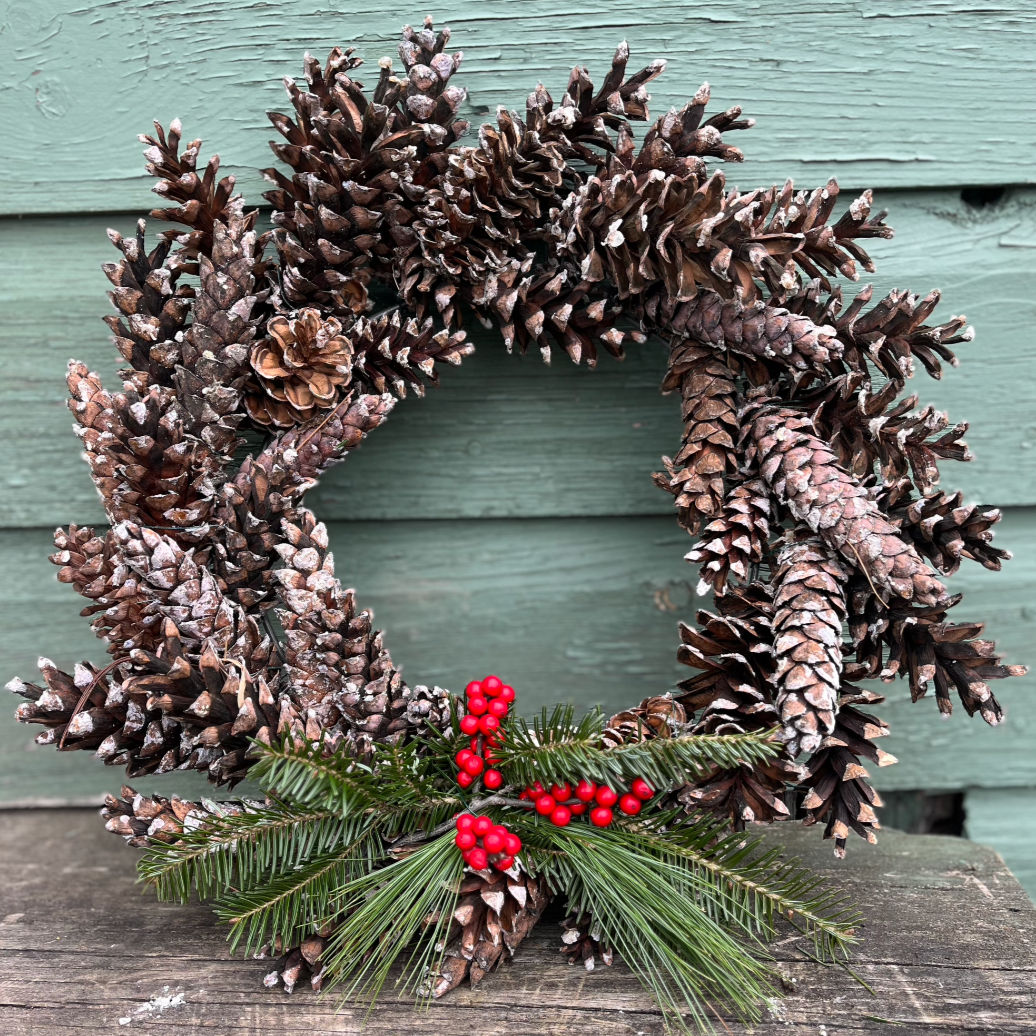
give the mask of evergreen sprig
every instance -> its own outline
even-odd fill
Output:
[[[721,1007],[750,1022],[775,988],[763,941],[775,935],[778,915],[799,928],[822,960],[846,955],[860,915],[802,866],[731,831],[726,823],[663,805],[668,799],[658,794],[637,817],[619,816],[604,830],[582,822],[556,827],[513,794],[516,785],[589,779],[618,786],[640,775],[661,790],[713,769],[772,757],[776,746],[758,735],[718,738],[689,735],[602,748],[600,712],[592,711],[577,720],[571,706],[561,706],[533,721],[508,720],[495,760],[508,784],[496,793],[471,794],[456,784],[454,755],[467,741],[454,724],[403,745],[381,749],[366,763],[324,744],[285,740],[261,747],[253,773],[268,796],[267,804],[212,811],[177,843],[154,842],[139,869],[164,899],[212,898],[220,919],[229,925],[231,949],[297,945],[313,932],[330,933],[321,960],[324,987],[348,1002],[373,1002],[396,967],[398,987],[421,998],[431,994],[450,936],[465,863],[454,842],[453,816],[465,810],[484,813],[521,836],[523,847],[516,865],[566,901],[571,912],[592,915],[595,925],[657,1000],[670,1029],[709,1028],[711,1013]]]
[[[577,782],[583,778],[610,785],[626,784],[641,776],[657,790],[686,783],[691,778],[703,776],[715,768],[732,768],[742,763],[755,764],[775,758],[780,748],[769,731],[722,735],[687,735],[665,738],[651,737],[610,748],[602,747],[603,716],[599,710],[592,710],[576,721],[572,705],[558,705],[550,712],[545,708],[531,725],[519,716],[508,723],[504,741],[497,751],[501,772],[514,784]]]

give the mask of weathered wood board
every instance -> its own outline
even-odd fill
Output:
[[[691,621],[702,602],[693,598],[694,572],[682,558],[690,539],[667,517],[367,522],[331,523],[330,534],[340,578],[358,589],[361,603],[373,607],[393,656],[411,682],[436,683],[457,690],[475,675],[498,670],[518,687],[529,712],[562,699],[613,710],[669,688],[691,671],[675,663],[678,619]],[[1009,719],[995,730],[959,711],[943,722],[930,698],[912,705],[904,683],[874,685],[890,699],[876,711],[890,722],[894,733],[882,745],[901,760],[898,765],[872,771],[879,789],[1036,786],[1036,675],[1002,682],[993,688],[1005,705]],[[0,530],[0,684],[16,674],[32,680],[38,654],[48,654],[62,666],[104,654],[78,611],[82,602],[69,587],[58,583],[46,556],[53,548],[46,530]],[[999,574],[970,565],[950,584],[966,592],[960,618],[982,617],[1011,662],[1036,662],[1033,647],[1036,618],[1036,508],[1008,510],[996,541],[1017,553]],[[0,732],[0,801],[91,797],[118,786],[121,772],[103,767],[86,752],[61,753],[33,745],[34,728],[17,725],[8,717],[18,700],[6,694]],[[149,786],[185,794],[203,786],[176,775]]]
[[[661,1036],[660,1015],[623,963],[590,972],[561,963],[557,926],[546,917],[510,960],[476,988],[461,988],[422,1014],[388,993],[365,1021],[362,1008],[334,1013],[334,1002],[303,989],[290,996],[261,986],[268,963],[229,957],[222,933],[206,906],[174,907],[140,895],[134,884],[135,852],[104,831],[101,820],[83,809],[6,813],[0,835],[0,1030],[7,1036],[62,1036],[103,1032],[312,1036],[325,1033],[414,1034],[518,1036],[580,1032]],[[850,894],[867,918],[851,967],[873,993],[840,968],[819,966],[805,958],[798,938],[782,938],[771,948],[788,990],[762,1023],[749,1029],[729,1021],[729,1032],[766,1036],[904,1032],[940,1036],[987,1032],[1025,1034],[1036,1032],[1036,910],[995,852],[962,839],[885,832],[876,846],[854,845],[847,861],[836,862],[817,831],[795,828],[766,832]]]
[[[852,186],[904,187],[1033,182],[1036,175],[1036,139],[1033,135],[1036,11],[1031,3],[1009,5],[922,0],[907,6],[852,0],[837,5],[811,0],[787,4],[714,0],[646,4],[631,0],[597,0],[568,7],[541,0],[523,2],[443,0],[434,13],[455,31],[451,46],[466,53],[459,78],[471,93],[462,113],[478,124],[502,104],[524,110],[524,97],[541,79],[560,102],[572,64],[584,64],[599,83],[620,39],[629,38],[634,71],[658,56],[669,60],[669,71],[651,86],[653,113],[685,103],[704,79],[714,84],[714,112],[739,103],[759,126],[735,142],[750,156],[738,182],[769,183],[791,176],[813,187],[835,173]],[[397,0],[359,0],[345,8],[299,2],[257,4],[242,0],[188,0],[168,7],[145,0],[15,0],[0,14],[0,136],[19,145],[4,156],[0,212],[25,213],[135,209],[148,203],[134,141],[156,119],[182,118],[188,135],[204,137],[255,199],[263,187],[253,169],[271,164],[265,110],[284,108],[283,75],[301,77],[304,50],[323,58],[335,44],[356,46],[376,79],[376,62],[384,53],[394,57],[400,25],[422,19],[426,8]]]
[[[444,370],[440,389],[402,401],[387,423],[348,462],[331,472],[313,500],[324,519],[495,517],[669,513],[671,501],[650,482],[662,454],[675,452],[680,437],[678,402],[657,394],[666,356],[657,341],[633,350],[623,365],[604,357],[594,372],[559,357],[548,370],[537,357],[507,357],[496,336],[475,327],[476,354],[457,369]],[[921,371],[914,380],[914,391],[972,424],[967,438],[980,463],[945,466],[944,481],[976,498],[1003,505],[1036,504],[1036,341],[1033,287],[1036,283],[1036,191],[1018,190],[997,205],[972,209],[954,192],[888,193],[879,197],[898,233],[893,241],[875,243],[879,290],[899,285],[921,292],[942,287],[946,314],[965,312],[977,327],[978,339],[960,350],[962,366],[935,383]],[[120,216],[0,221],[0,526],[44,526],[69,521],[101,521],[101,513],[65,409],[64,372],[71,355],[100,370],[115,388],[116,356],[100,317],[109,311],[100,265],[114,253],[103,231],[109,225],[130,233],[135,218]],[[60,282],[61,304],[55,307],[46,294]]]

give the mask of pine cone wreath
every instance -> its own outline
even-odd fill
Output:
[[[743,158],[724,136],[752,125],[737,106],[708,117],[709,88],[651,122],[647,87],[665,68],[659,60],[630,75],[624,41],[596,88],[588,69],[574,67],[558,101],[539,83],[520,114],[503,110],[468,143],[449,29],[403,29],[397,68],[385,57],[365,88],[351,47],[304,60],[305,84],[285,80],[292,114],[271,113],[281,170],[266,169],[274,230],[264,235],[213,155],[200,173],[201,141],[186,144],[178,120],[141,138],[167,229],[149,251],[143,220],[131,238],[109,234],[121,257],[105,267],[116,312],[107,319],[125,366],[118,391],[74,359],[68,367],[69,408],[108,521],[104,531],[73,524],[55,533],[57,577],[76,591],[112,662],[67,666],[40,658],[41,682],[11,681],[21,721],[42,726],[37,743],[93,753],[133,777],[196,769],[217,786],[255,778],[267,800],[192,803],[123,791],[103,808],[108,828],[142,850],[140,873],[166,898],[213,895],[236,943],[273,964],[266,986],[363,989],[374,997],[404,946],[417,947],[406,980],[418,996],[439,997],[465,981],[476,984],[515,951],[552,901],[565,904],[561,953],[590,970],[618,949],[675,1023],[713,1003],[700,975],[726,968],[747,1004],[771,995],[764,969],[736,940],[757,944],[755,921],[704,967],[701,933],[721,915],[737,927],[726,896],[767,896],[776,914],[797,916],[824,952],[847,951],[858,915],[800,894],[814,879],[745,846],[747,825],[791,820],[795,799],[842,856],[850,832],[874,841],[880,803],[864,765],[896,761],[874,744],[889,728],[862,708],[882,701],[858,680],[906,678],[914,701],[930,692],[945,715],[954,697],[993,725],[1003,717],[988,682],[1027,671],[1002,661],[980,622],[952,622],[959,599],[939,581],[969,559],[997,571],[1010,554],[991,545],[999,512],[940,489],[940,461],[971,461],[962,423],[902,393],[917,364],[937,378],[973,334],[962,316],[931,323],[940,296],[861,289],[844,305],[841,282],[874,270],[865,242],[892,236],[869,191],[844,205],[837,184],[736,191],[714,165]],[[337,575],[326,526],[305,505],[305,495],[410,393],[417,396],[474,351],[463,327],[476,318],[508,348],[593,365],[658,335],[670,350],[662,391],[679,395],[683,436],[654,482],[671,494],[714,608],[679,626],[678,660],[694,673],[606,719],[560,706],[530,724],[512,711],[516,690],[491,675],[460,694],[405,681],[369,611]],[[664,956],[635,934],[650,926],[663,935]],[[697,879],[720,866],[723,891]],[[649,124],[638,145],[631,123]]]

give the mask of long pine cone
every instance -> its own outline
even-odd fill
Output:
[[[833,731],[842,677],[842,626],[847,614],[845,591],[848,574],[819,537],[788,544],[779,552],[773,577],[773,651],[777,664],[772,678],[776,688],[776,706],[780,713],[783,739],[790,755],[816,751],[825,735]]]

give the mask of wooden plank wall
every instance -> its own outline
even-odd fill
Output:
[[[808,187],[836,174],[845,192],[873,186],[898,236],[875,247],[876,287],[943,288],[946,313],[966,312],[978,335],[941,383],[919,378],[915,391],[971,424],[968,440],[981,462],[944,472],[946,486],[1006,509],[999,539],[1017,555],[999,576],[972,567],[954,581],[969,594],[961,613],[984,618],[1012,661],[1031,661],[1036,605],[1036,91],[1036,4],[845,2],[707,0],[665,3],[600,0],[566,8],[540,0],[450,0],[436,12],[465,54],[466,115],[477,123],[501,103],[516,105],[539,79],[560,96],[570,64],[579,61],[600,76],[618,39],[629,39],[634,63],[663,55],[670,68],[652,87],[655,114],[691,95],[703,78],[712,82],[715,109],[740,102],[759,125],[737,141],[749,157],[727,177],[744,188],[792,177]],[[477,332],[477,353],[424,400],[407,399],[386,425],[315,493],[314,508],[330,524],[340,572],[375,609],[409,678],[458,687],[473,673],[499,668],[520,687],[528,705],[566,697],[613,707],[670,685],[681,675],[673,660],[676,621],[694,614],[693,574],[680,558],[689,545],[648,476],[679,436],[677,404],[656,393],[665,353],[654,343],[595,372],[508,356],[491,336]],[[117,364],[100,317],[108,309],[99,264],[112,256],[103,228],[127,230],[152,203],[134,135],[175,116],[217,151],[253,202],[261,189],[254,167],[270,164],[265,109],[283,106],[280,76],[299,73],[303,50],[322,55],[334,44],[356,46],[370,64],[393,49],[398,26],[425,13],[402,4],[357,0],[339,11],[298,1],[263,6],[240,0],[187,0],[172,6],[141,0],[15,0],[0,15],[0,580],[0,673],[30,676],[39,652],[63,664],[102,654],[46,560],[53,526],[102,520],[63,405],[63,371],[72,354],[112,377]],[[1036,785],[1036,677],[1004,688],[1009,722],[995,731],[957,715],[943,723],[928,700],[912,707],[902,686],[887,687],[897,766],[875,774],[882,789],[975,789],[972,812],[1000,816]],[[34,749],[29,730],[0,722],[0,802],[93,797],[118,781],[87,758]],[[1009,852],[1028,853],[1035,840],[1024,833]]]

